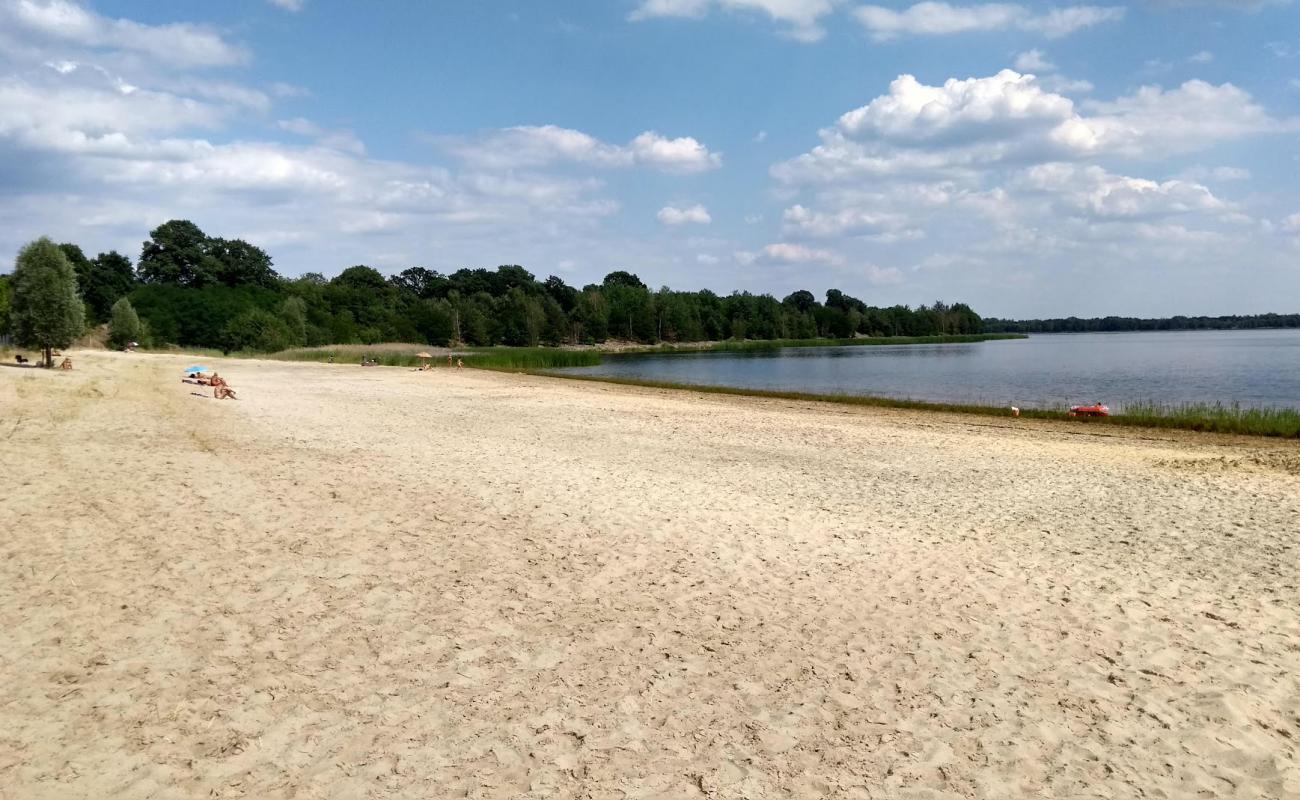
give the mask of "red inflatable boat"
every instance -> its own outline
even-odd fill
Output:
[[[1068,414],[1073,417],[1108,417],[1110,413],[1109,407],[1100,403],[1089,406],[1079,406],[1071,407]]]

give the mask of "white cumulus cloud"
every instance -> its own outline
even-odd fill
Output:
[[[704,171],[716,168],[721,165],[721,155],[710,152],[706,146],[691,137],[681,137],[670,139],[650,130],[639,135],[624,149],[629,153],[634,164],[650,166],[672,172],[683,172],[687,173]]]
[[[666,206],[657,213],[657,219],[663,224],[669,226],[679,226],[689,224],[709,224],[712,220],[710,214],[703,205],[698,204],[685,208],[679,208],[671,206]]]
[[[821,144],[808,152],[773,167],[772,174],[786,184],[826,183],[873,177],[958,175],[1016,162],[1074,160],[1106,155],[1140,158],[1195,150],[1252,135],[1295,129],[1296,123],[1276,120],[1244,90],[1230,84],[1217,85],[1191,80],[1172,90],[1152,85],[1111,101],[1086,101],[1079,107],[1071,99],[1045,88],[1037,78],[1005,69],[991,77],[947,80],[942,86],[925,85],[909,74],[890,83],[889,92],[841,116],[834,127],[821,130]]]
[[[1073,102],[1067,98],[1044,90],[1032,76],[1005,70],[990,78],[950,79],[941,86],[927,86],[910,75],[899,76],[890,86],[890,93],[877,98],[867,105],[842,115],[838,122],[838,129],[849,136],[907,140],[928,140],[939,139],[950,133],[957,133],[965,140],[982,134],[1000,135],[1009,128],[1046,123],[1057,123],[1073,115]]]
[[[1214,213],[1230,211],[1230,207],[1203,185],[1183,180],[1155,181],[1113,174],[1100,167],[1058,163],[1048,163],[1029,168],[1022,177],[1023,185],[1029,189],[1054,195],[1072,210],[1098,218],[1152,218],[1197,213]]]

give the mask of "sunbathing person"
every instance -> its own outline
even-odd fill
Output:
[[[238,399],[235,394],[234,390],[230,388],[226,381],[214,372],[210,380],[210,385],[214,386],[214,398],[219,399]]]

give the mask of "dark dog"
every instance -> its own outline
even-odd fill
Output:
[[[17,364],[23,364],[29,363],[29,360],[20,354],[16,354],[15,357]]]

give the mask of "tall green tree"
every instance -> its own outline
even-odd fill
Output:
[[[139,275],[141,280],[147,283],[162,283],[197,288],[216,282],[223,265],[211,254],[209,238],[198,226],[187,220],[171,220],[155,228],[150,234],[150,239],[143,243],[139,264]]]
[[[449,283],[447,278],[436,272],[423,267],[411,267],[389,279],[392,284],[422,299],[445,296]]]
[[[622,270],[618,270],[610,273],[605,276],[602,283],[605,287],[620,286],[643,289],[647,289],[646,285],[642,282],[636,274]]]
[[[84,306],[78,295],[74,269],[62,250],[48,238],[43,237],[24,247],[18,255],[13,273],[12,322],[14,337],[19,345],[43,349],[45,366],[52,367],[52,349],[69,346],[84,330]]]
[[[496,303],[495,316],[501,327],[500,335],[502,343],[513,346],[534,346],[538,344],[545,321],[545,312],[536,298],[527,296],[520,287],[516,286],[508,290],[507,294]]]
[[[125,348],[133,342],[137,342],[144,338],[144,332],[143,325],[135,309],[126,297],[121,297],[112,306],[108,326],[108,344],[115,349]]]
[[[87,308],[87,315],[92,321],[99,322],[108,320],[114,303],[131,292],[135,284],[134,266],[129,258],[115,251],[99,254],[90,261],[84,274],[78,272],[78,286]]]
[[[73,243],[59,243],[58,247],[64,254],[72,268],[77,279],[79,292],[84,290],[84,285],[88,280],[91,267],[91,262],[85,255],[81,247]]]
[[[216,260],[215,277],[217,281],[231,287],[244,286],[257,286],[267,288],[276,288],[280,281],[279,275],[274,271],[271,257],[260,248],[240,239],[229,240],[218,238],[213,238],[208,241],[207,253]]]
[[[302,346],[306,344],[308,335],[307,308],[306,302],[300,297],[292,296],[285,299],[280,309],[280,316],[286,327],[290,344],[294,346]]]

